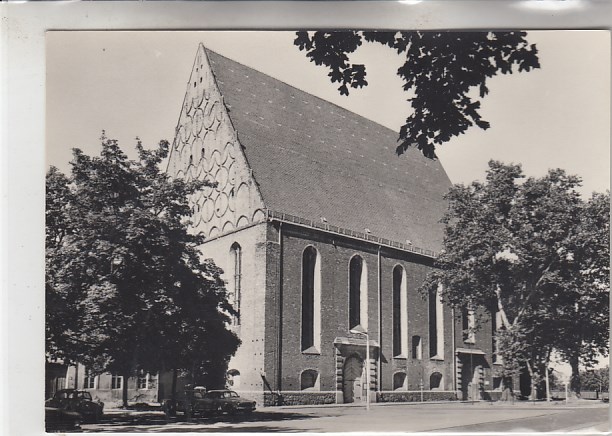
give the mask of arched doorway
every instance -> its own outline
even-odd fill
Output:
[[[363,378],[364,374],[363,367],[363,360],[357,356],[353,355],[346,360],[343,369],[343,394],[345,403],[360,402],[364,396],[363,389],[364,385]]]
[[[476,354],[460,353],[458,361],[458,388],[461,392],[461,399],[464,400],[474,401],[482,399],[482,395],[484,379],[483,373],[486,362],[483,361],[482,355]]]

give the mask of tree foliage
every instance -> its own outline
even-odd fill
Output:
[[[396,73],[404,81],[403,90],[410,91],[408,102],[413,110],[399,132],[398,154],[405,152],[408,147],[415,146],[427,157],[434,158],[436,146],[447,142],[454,137],[464,133],[474,125],[485,130],[491,125],[480,115],[481,101],[489,92],[486,81],[498,74],[509,74],[515,71],[527,72],[540,66],[535,45],[527,43],[525,32],[379,32],[373,31],[311,32],[299,31],[294,42],[315,65],[323,65],[329,69],[328,75],[332,83],[339,83],[338,89],[341,95],[349,95],[349,88],[359,88],[368,85],[366,65],[351,63],[349,55],[353,53],[365,42],[378,43],[391,49],[406,60]]]
[[[436,261],[438,268],[428,276],[422,290],[427,292],[442,283],[444,300],[456,307],[482,307],[501,314],[500,353],[510,375],[524,365],[536,381],[540,377],[554,350],[589,360],[595,350],[604,353],[608,352],[609,240],[609,200],[607,195],[596,194],[586,203],[576,191],[580,179],[561,170],[550,170],[545,177],[524,179],[521,167],[490,161],[485,183],[475,182],[468,186],[454,185],[448,194],[449,208],[443,220],[445,227],[444,250]]]
[[[557,352],[572,366],[571,390],[579,394],[581,389],[580,365],[591,367],[596,363],[598,355],[607,355],[609,350],[609,282],[610,268],[609,247],[610,225],[609,215],[610,209],[609,194],[594,193],[581,209],[580,220],[573,233],[567,253],[573,260],[573,268],[566,278],[565,290],[567,297],[559,304],[553,321],[556,333]]]
[[[600,368],[593,370],[581,371],[580,375],[582,386],[585,390],[590,391],[609,392],[609,365],[604,368]]]
[[[156,150],[147,150],[137,142],[138,160],[129,160],[116,141],[103,137],[100,157],[87,156],[78,149],[74,150],[71,175],[67,176],[52,167],[47,174],[46,243],[46,323],[48,356],[70,362],[79,362],[98,371],[112,371],[128,377],[137,370],[154,371],[177,368],[191,370],[196,367],[222,365],[236,351],[239,341],[226,327],[233,310],[228,302],[221,270],[210,260],[202,259],[197,248],[203,241],[203,237],[188,231],[190,212],[188,197],[206,185],[200,181],[171,180],[158,166],[168,153],[168,142],[162,141]],[[124,403],[128,393],[124,388]]]

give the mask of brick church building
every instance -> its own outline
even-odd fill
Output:
[[[238,392],[266,404],[317,404],[361,402],[369,394],[371,401],[413,401],[445,399],[487,399],[498,395],[501,387],[496,371],[492,334],[495,322],[487,322],[474,332],[465,328],[473,323],[474,313],[457,313],[442,304],[437,293],[423,297],[418,290],[442,246],[443,226],[439,222],[447,206],[443,198],[451,184],[440,162],[427,159],[413,148],[400,158],[395,154],[396,132],[200,46],[191,73],[167,169],[171,177],[212,180],[217,184],[192,198],[194,231],[203,232],[207,239],[200,251],[223,268],[232,303],[239,313],[231,325],[243,342],[230,363],[227,382]]]

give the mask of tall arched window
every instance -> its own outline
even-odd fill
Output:
[[[320,255],[314,247],[310,246],[304,250],[302,260],[302,311],[301,334],[301,343],[302,351],[308,350],[314,347],[316,352],[320,350],[321,300],[321,288]]]
[[[491,322],[492,326],[492,359],[493,363],[503,364],[500,354],[499,356],[499,339],[498,335],[503,326],[502,315],[499,310],[492,310],[492,318]]]
[[[413,336],[412,337],[412,358],[414,359],[421,360],[422,358],[422,350],[421,337],[417,335]]]
[[[393,270],[393,355],[407,357],[408,345],[407,338],[407,300],[406,277],[405,271],[402,266],[398,265]]]
[[[354,255],[349,262],[349,330],[359,326],[367,331],[368,312],[367,301],[367,265],[359,255]]]
[[[430,356],[433,358],[444,359],[444,333],[443,306],[441,296],[441,285],[434,291],[429,293],[429,299],[428,303],[429,309],[429,334]]]
[[[233,265],[233,293],[232,304],[234,308],[239,314],[233,318],[233,323],[236,325],[240,325],[240,311],[241,291],[242,255],[242,251],[241,246],[237,243],[233,243],[230,249]]]
[[[475,344],[475,315],[474,311],[470,308],[463,308],[462,313],[462,317],[463,339],[464,343]]]

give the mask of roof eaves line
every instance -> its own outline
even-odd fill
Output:
[[[390,240],[372,235],[366,234],[348,229],[323,223],[320,224],[314,221],[282,212],[266,209],[266,213],[268,221],[276,221],[316,230],[356,240],[368,242],[375,245],[386,247],[433,259],[437,257],[437,253],[433,251],[395,241]]]
[[[266,222],[265,218],[260,220],[254,221],[246,225],[223,232],[217,235],[212,237],[206,238],[202,244],[203,245],[229,235],[234,234],[239,232],[256,226]]]

